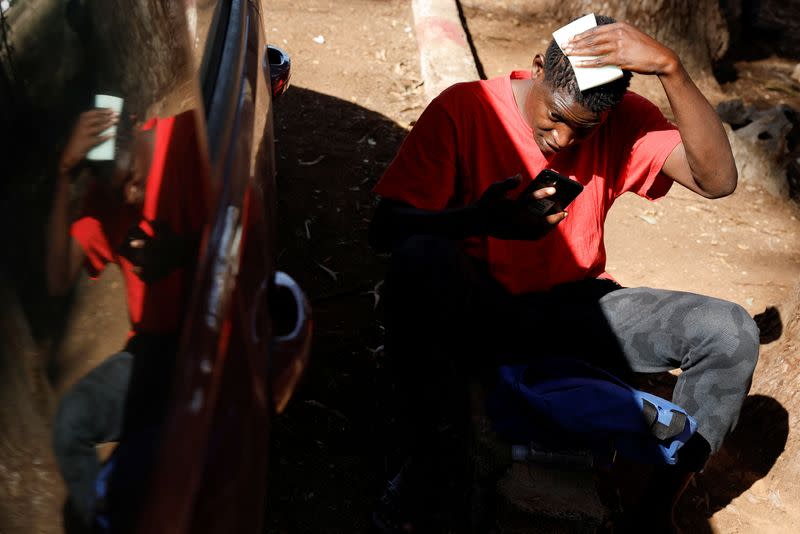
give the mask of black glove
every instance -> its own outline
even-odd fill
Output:
[[[528,209],[528,204],[532,199],[512,199],[507,197],[508,193],[515,189],[520,185],[522,178],[519,174],[491,184],[477,202],[477,210],[481,228],[485,234],[499,239],[512,240],[537,240],[543,237],[553,229],[566,215],[566,211],[547,216],[537,214]],[[539,199],[548,196],[547,191],[541,190],[535,193]]]
[[[169,225],[158,221],[151,221],[151,225],[154,232],[153,236],[148,235],[137,225],[128,232],[118,254],[129,260],[133,265],[133,272],[145,283],[153,283],[165,277],[178,268],[188,266],[193,253],[192,241],[173,232]]]

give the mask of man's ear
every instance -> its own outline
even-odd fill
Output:
[[[532,79],[538,79],[544,75],[544,57],[540,54],[536,54],[532,62],[531,75],[532,73]]]

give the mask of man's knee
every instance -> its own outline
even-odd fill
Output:
[[[133,355],[127,352],[121,352],[111,356],[74,384],[60,400],[53,426],[53,444],[57,451],[96,441],[116,439],[133,363]]]
[[[419,274],[434,273],[455,263],[458,253],[457,245],[450,240],[440,236],[416,235],[405,240],[392,251],[390,263],[390,270]]]
[[[734,331],[727,334],[733,338],[734,352],[735,357],[738,361],[746,363],[746,366],[749,370],[749,375],[751,375],[757,363],[759,352],[759,330],[754,320],[743,307],[737,304],[733,304],[728,313],[729,313],[735,326]]]
[[[735,368],[741,373],[743,379],[749,380],[756,366],[759,354],[759,330],[755,322],[743,307],[734,303],[716,299],[712,299],[707,306],[700,310],[704,317],[708,330],[710,347],[709,354],[730,360],[723,366],[728,369]]]
[[[457,244],[446,238],[435,236],[418,235],[410,237],[393,250],[386,279],[386,285],[390,295],[387,300],[394,298],[411,298],[415,300],[434,301],[457,295],[468,277],[469,268],[466,257]]]
[[[747,356],[751,364],[751,368],[754,369],[758,361],[760,342],[760,331],[755,321],[742,306],[736,305],[738,318],[740,322],[742,335],[740,335],[740,342],[746,345],[747,349]]]
[[[456,243],[441,237],[420,235],[409,238],[394,250],[387,275],[384,294],[385,301],[387,337],[386,342],[387,350],[413,377],[421,369],[443,365],[449,362],[452,350],[459,342],[458,330],[464,326],[462,322],[471,291],[472,265]]]
[[[54,451],[57,458],[61,458],[69,455],[71,450],[88,439],[90,431],[91,406],[88,397],[81,388],[69,390],[60,401],[54,420],[52,436]]]

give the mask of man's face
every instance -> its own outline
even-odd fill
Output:
[[[589,110],[574,100],[573,96],[566,91],[552,89],[544,79],[543,67],[534,60],[534,65],[531,90],[525,104],[527,118],[532,128],[535,140],[543,155],[547,158],[586,139],[605,119],[607,113],[596,113]]]
[[[129,160],[118,169],[114,181],[114,186],[121,194],[123,203],[134,206],[141,205],[144,201],[147,178],[152,160],[153,146],[153,133],[154,129],[143,131],[136,129],[131,143]]]

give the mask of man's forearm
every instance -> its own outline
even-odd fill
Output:
[[[694,83],[679,60],[675,60],[664,72],[659,73],[659,77],[668,98],[678,126],[692,177],[700,190],[708,197],[724,196],[733,192],[737,183],[737,172],[727,135],[719,118],[714,109]]]
[[[447,209],[435,212],[423,210],[404,204],[383,200],[377,208],[370,227],[369,241],[372,246],[379,250],[389,250],[411,236],[416,235],[435,235],[442,236],[455,240],[459,240],[484,233],[485,231],[477,208],[473,206]]]
[[[60,174],[56,181],[54,198],[51,210],[48,228],[48,242],[46,260],[48,289],[51,294],[58,295],[65,293],[69,289],[70,253],[71,239],[69,233],[69,196],[70,182],[67,176]]]

